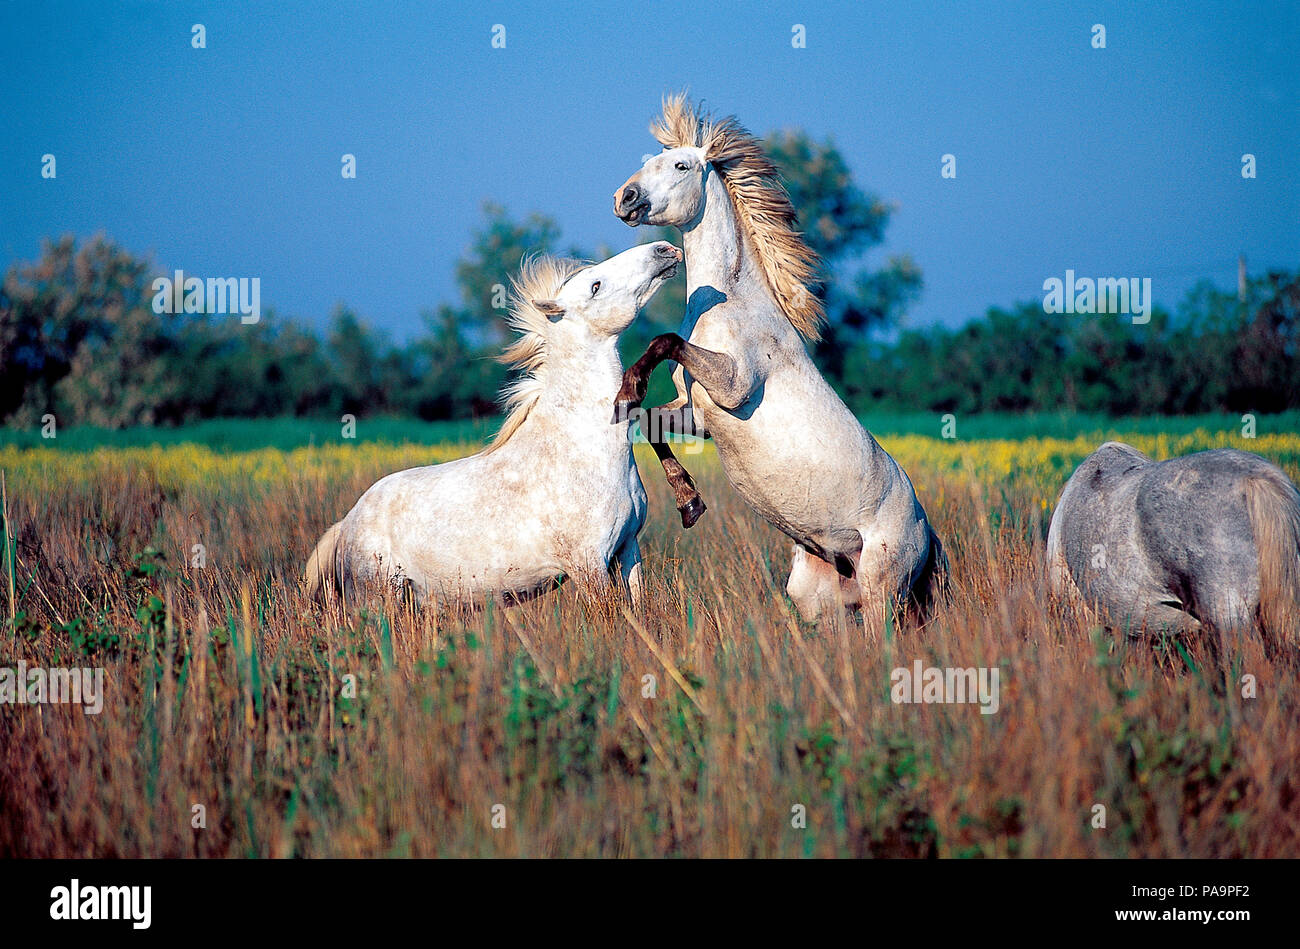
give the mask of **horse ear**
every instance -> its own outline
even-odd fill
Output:
[[[531,302],[535,308],[553,322],[557,321],[563,317],[565,312],[562,306],[553,300],[535,300]]]

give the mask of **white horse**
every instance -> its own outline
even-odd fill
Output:
[[[933,582],[947,568],[942,548],[906,474],[865,429],[819,373],[806,351],[803,339],[816,339],[823,315],[820,300],[806,288],[817,273],[817,257],[794,229],[795,212],[761,143],[731,118],[713,121],[680,96],[665,100],[663,116],[650,129],[666,150],[651,158],[615,192],[614,211],[625,223],[680,227],[687,264],[688,303],[681,332],[662,335],[626,374],[616,405],[616,421],[641,404],[650,372],[664,359],[675,360],[676,401],[649,412],[648,439],[670,432],[712,435],[727,478],[757,512],[795,541],[787,591],[805,619],[814,619],[836,599],[882,616],[886,603],[927,599]],[[695,488],[665,467],[686,519]]]
[[[541,592],[567,576],[577,579],[586,593],[611,589],[616,570],[636,603],[641,593],[639,535],[646,516],[646,495],[632,455],[628,431],[609,426],[609,407],[622,375],[617,339],[653,294],[675,273],[682,251],[663,241],[637,246],[595,266],[548,258],[527,262],[515,282],[510,322],[522,335],[501,357],[525,372],[507,393],[508,416],[494,442],[479,454],[442,464],[405,470],[385,477],[368,489],[348,514],[325,533],[305,567],[307,592],[317,595],[328,582],[339,582],[346,594],[372,583],[410,589],[418,603],[433,595],[471,602],[499,596],[509,602]]]

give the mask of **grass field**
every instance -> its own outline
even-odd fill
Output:
[[[443,427],[361,422],[355,444],[326,422],[217,423],[171,432],[61,432],[53,443],[28,435],[0,437],[5,499],[0,666],[102,666],[107,694],[99,716],[69,705],[0,706],[0,854],[32,856],[1300,856],[1300,685],[1295,667],[1246,642],[1213,665],[1203,644],[1118,640],[1065,611],[1046,594],[1038,559],[1054,499],[1074,466],[1105,437],[1121,437],[1160,457],[1227,444],[1261,453],[1300,478],[1297,417],[1260,418],[1256,439],[1240,437],[1241,418],[1117,421],[1055,417],[958,419],[958,440],[940,439],[933,415],[867,420],[911,475],[952,559],[953,601],[924,629],[897,628],[880,616],[818,627],[800,624],[783,592],[790,547],[727,486],[712,449],[684,458],[710,507],[697,527],[684,533],[651,453],[637,449],[652,509],[642,540],[649,597],[635,614],[615,600],[590,606],[569,587],[525,605],[474,613],[379,606],[362,613],[325,610],[302,597],[295,580],[316,538],[381,474],[472,452],[492,424]],[[890,701],[890,671],[919,659],[929,667],[998,667],[1002,694],[995,715],[961,704],[903,705]],[[1242,696],[1244,675],[1254,676],[1256,697]]]

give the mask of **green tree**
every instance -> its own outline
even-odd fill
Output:
[[[1233,353],[1237,384],[1228,399],[1230,410],[1272,412],[1300,404],[1300,274],[1272,270],[1260,279],[1250,281],[1249,298],[1260,300]]]
[[[175,371],[173,331],[178,317],[155,314],[151,307],[150,266],[100,235],[79,246],[71,236],[45,243],[41,257],[35,264],[13,266],[6,275],[0,301],[0,413],[10,425],[32,425],[49,411],[65,424],[82,423],[116,427],[164,421],[182,397],[183,375]]]
[[[319,336],[306,326],[279,317],[273,309],[264,309],[260,322],[247,325],[224,316],[190,318],[179,333],[186,394],[184,419],[219,417],[270,417],[286,415],[328,415],[336,418],[340,411],[336,371],[326,357]]]
[[[469,345],[462,330],[463,312],[443,304],[435,311],[422,313],[426,332],[411,343],[410,350],[412,380],[407,399],[410,412],[426,420],[456,419],[492,415],[497,411],[497,394],[506,379],[506,368],[489,357],[500,349],[475,348]]]
[[[325,355],[332,367],[335,386],[333,405],[338,411],[359,414],[388,413],[405,408],[404,388],[410,383],[409,354],[393,346],[387,335],[364,323],[351,308],[340,305],[334,312],[326,338]]]

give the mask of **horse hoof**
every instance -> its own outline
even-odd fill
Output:
[[[688,529],[693,526],[707,509],[700,496],[698,494],[684,505],[678,508],[681,517],[683,528]]]

